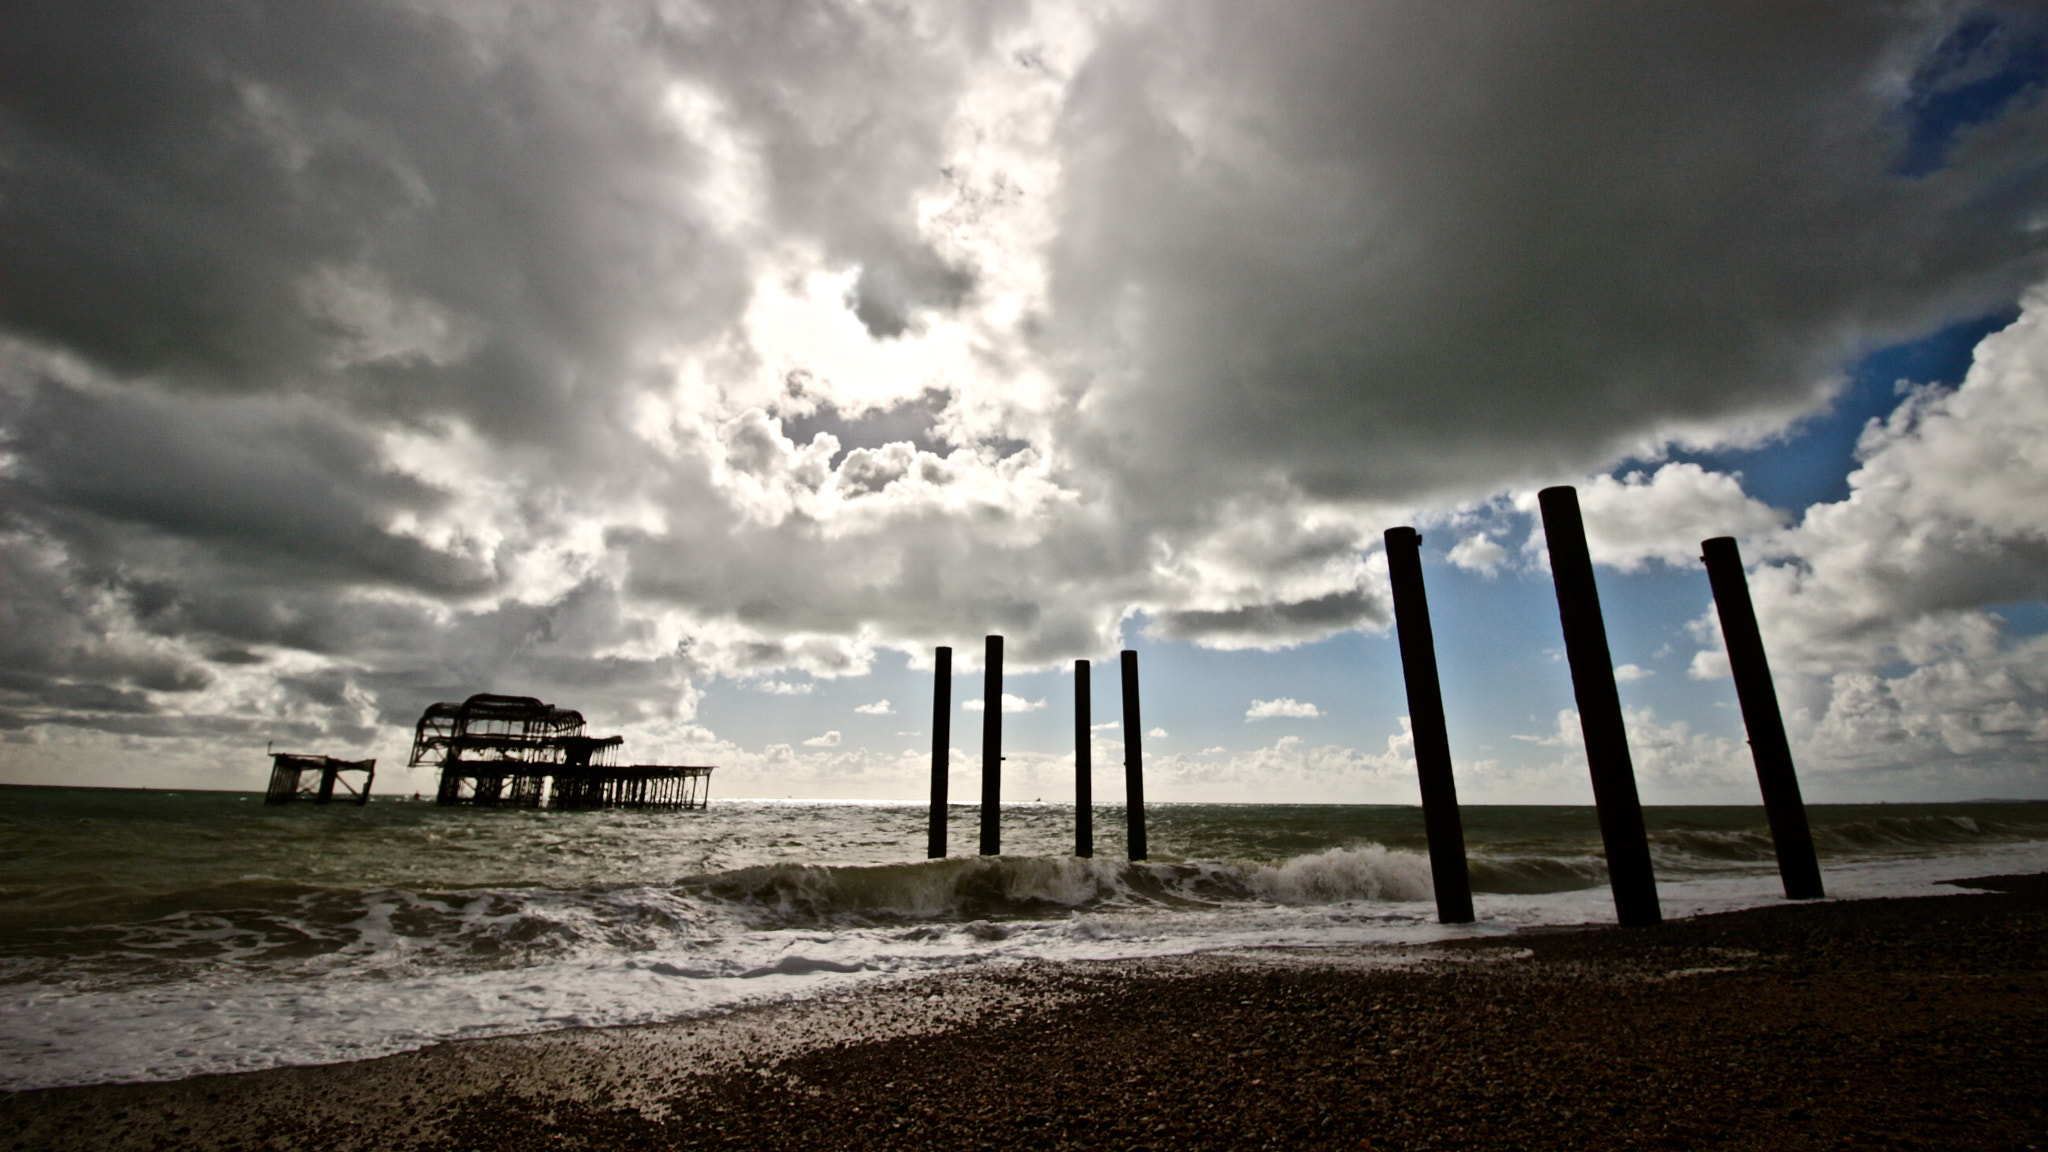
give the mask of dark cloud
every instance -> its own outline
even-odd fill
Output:
[[[407,727],[427,703],[491,689],[573,697],[592,714],[683,718],[712,678],[864,673],[877,652],[1005,632],[1019,668],[1108,651],[1136,612],[1160,635],[1222,646],[1292,644],[1387,620],[1373,544],[1388,518],[1577,474],[1680,437],[1707,443],[1763,433],[1821,402],[1846,356],[2012,298],[2044,272],[2040,19],[2026,7],[1303,4],[1277,9],[1206,0],[1092,15],[1054,6],[618,0],[569,8],[364,0],[317,4],[17,0],[0,8],[0,639],[9,724],[60,720],[136,737],[247,733],[265,715],[306,736]]]
[[[1292,603],[1255,604],[1223,611],[1180,611],[1164,613],[1153,630],[1160,638],[1244,644],[1269,644],[1291,638],[1314,639],[1359,626],[1384,624],[1389,620],[1383,598],[1359,589]]]
[[[872,336],[884,339],[899,337],[909,330],[919,308],[951,309],[958,306],[973,288],[973,275],[963,270],[946,266],[934,256],[914,264],[898,262],[877,262],[863,267],[850,301],[853,312]]]
[[[854,414],[843,413],[830,403],[793,404],[780,410],[784,434],[797,444],[808,444],[820,431],[832,435],[843,453],[861,449],[878,450],[899,442],[925,453],[939,453],[945,445],[937,430],[951,397],[932,389],[911,400]]]
[[[685,337],[727,320],[744,294],[731,248],[673,206],[678,179],[702,163],[695,146],[662,113],[663,74],[630,48],[652,17],[596,12],[553,23],[537,11],[507,18],[491,35],[401,4],[239,5],[198,11],[176,4],[30,2],[1,17],[8,194],[0,209],[7,277],[0,293],[0,324],[78,353],[113,371],[232,391],[308,390],[340,398],[361,412],[409,417],[455,415],[495,435],[572,441],[589,423],[576,412],[612,386],[638,336],[656,326]]]
[[[319,412],[284,406],[232,406],[209,400],[182,403],[147,392],[89,394],[45,379],[37,383],[8,433],[21,470],[7,488],[20,514],[96,518],[157,537],[217,549],[221,555],[300,581],[385,582],[442,593],[482,591],[494,580],[489,568],[388,531],[382,524],[401,512],[432,512],[446,496],[416,478],[387,469],[365,433]]]
[[[1854,350],[2004,301],[2041,274],[2045,238],[2036,225],[2048,175],[2022,137],[2048,132],[2048,104],[2017,99],[1996,125],[1961,128],[1952,166],[1917,176],[1898,171],[1911,139],[1905,77],[1948,18],[1874,6],[1464,5],[1454,14],[1399,5],[1306,5],[1277,13],[1221,4],[1162,5],[1112,33],[1075,82],[1063,130],[1072,157],[1058,263],[1060,317],[1081,342],[1103,341],[1105,361],[1087,380],[1098,406],[1083,436],[1129,468],[1227,487],[1278,470],[1311,495],[1422,499],[1592,469],[1645,439],[1808,407]]]

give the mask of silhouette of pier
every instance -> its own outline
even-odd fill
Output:
[[[670,809],[706,808],[712,766],[616,765],[614,761],[624,741],[622,736],[589,737],[582,714],[529,697],[476,694],[460,703],[431,704],[418,722],[409,765],[437,764],[442,770],[436,801],[441,806]]]
[[[324,755],[272,753],[273,769],[265,799],[265,805],[283,805],[302,799],[318,804],[334,802],[338,789],[345,800],[359,806],[367,803],[374,774],[375,760],[347,761]],[[362,773],[360,785],[354,785],[344,778],[344,774]]]

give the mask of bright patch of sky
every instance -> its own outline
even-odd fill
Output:
[[[1802,418],[1786,433],[1760,446],[1709,451],[1672,450],[1666,459],[1695,463],[1710,471],[1739,476],[1744,492],[1773,507],[1796,512],[1814,504],[1838,502],[1850,495],[1848,477],[1857,465],[1856,446],[1863,431],[1873,421],[1881,421],[1899,407],[1903,388],[1920,383],[1952,387],[1960,382],[1981,339],[2010,325],[2019,312],[2008,307],[1991,314],[1948,325],[1923,338],[1883,348],[1848,366],[1843,391],[1818,412]],[[1642,464],[1623,464],[1616,472]]]

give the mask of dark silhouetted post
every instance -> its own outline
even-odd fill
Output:
[[[1619,923],[1630,926],[1660,923],[1661,912],[1611,659],[1576,492],[1570,485],[1542,489],[1539,496],[1563,632]]]
[[[1125,649],[1121,654],[1122,688],[1122,703],[1127,791],[1127,828],[1128,860],[1146,860],[1146,850],[1137,652]]]
[[[999,855],[999,811],[1001,755],[1003,637],[999,635],[986,636],[985,663],[985,696],[982,786],[979,853],[983,855]]]
[[[928,858],[943,858],[946,854],[950,729],[952,648],[942,645],[935,650],[935,678],[933,712],[932,774],[928,842]]]
[[[1075,856],[1083,858],[1092,857],[1092,787],[1090,663],[1084,659],[1075,661],[1076,820],[1075,829]]]
[[[1464,843],[1419,552],[1421,537],[1412,527],[1398,527],[1384,533],[1434,887],[1440,923],[1470,923],[1474,918]]]
[[[1708,572],[1772,835],[1785,895],[1793,899],[1823,898],[1822,881],[1771,673],[1768,666],[1737,543],[1731,536],[1702,541],[1703,559]]]

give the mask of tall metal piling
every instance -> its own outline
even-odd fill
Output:
[[[947,645],[935,649],[932,756],[928,842],[928,858],[943,858],[947,853],[947,818],[950,741],[952,648]]]
[[[1121,654],[1122,692],[1122,707],[1127,795],[1127,831],[1128,859],[1135,861],[1147,858],[1142,770],[1142,756],[1137,652],[1125,649]]]
[[[1093,845],[1092,816],[1092,782],[1091,673],[1089,660],[1075,660],[1075,745],[1076,749],[1075,856],[1082,858],[1092,857]]]
[[[1772,836],[1785,894],[1790,899],[1815,899],[1824,897],[1822,880],[1782,718],[1736,540],[1729,536],[1702,541],[1702,559],[1707,569]]]
[[[1440,923],[1470,923],[1474,917],[1465,849],[1419,551],[1421,536],[1413,527],[1397,527],[1384,533],[1433,881]]]
[[[1539,497],[1565,642],[1618,919],[1625,927],[1661,923],[1661,912],[1609,649],[1575,488],[1558,486],[1541,490]]]
[[[999,817],[1001,756],[1003,636],[988,635],[985,644],[985,706],[983,731],[982,782],[979,854],[984,855],[999,855]]]

